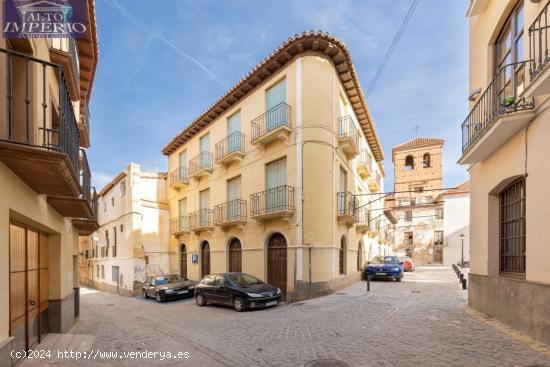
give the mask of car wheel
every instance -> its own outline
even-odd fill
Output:
[[[156,302],[161,303],[163,301],[162,298],[162,297],[158,291],[155,295],[155,298]]]
[[[148,299],[149,298],[145,290],[143,290],[143,297],[144,299]]]
[[[198,293],[195,297],[196,302],[198,306],[202,306],[206,305],[206,299],[204,298],[202,294]]]
[[[235,311],[240,312],[244,311],[245,307],[244,305],[244,301],[240,297],[236,297],[234,298],[233,299],[233,309],[234,307]]]
[[[397,282],[401,282],[402,278],[402,274],[400,277],[399,275],[396,279]]]

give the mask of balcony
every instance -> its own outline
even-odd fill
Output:
[[[197,234],[203,231],[212,232],[214,228],[212,217],[212,209],[201,209],[193,212],[189,215],[189,228]]]
[[[98,196],[94,187],[89,190],[90,194],[88,200],[91,208],[92,214],[91,218],[73,218],[72,221],[73,225],[78,228],[80,236],[86,236],[90,235],[94,232],[100,227],[98,223]]]
[[[170,220],[170,234],[173,235],[177,236],[181,235],[188,234],[190,230],[189,221],[189,216],[180,216]]]
[[[77,46],[75,40],[70,38],[57,38],[50,40],[50,58],[52,62],[62,67],[64,71],[71,100],[76,101],[80,100],[80,77],[79,58]]]
[[[359,135],[357,129],[353,120],[349,115],[339,117],[338,124],[339,131],[338,136],[339,147],[345,154],[349,158],[353,158],[359,154]]]
[[[47,201],[63,216],[77,218],[91,218],[92,210],[89,200],[90,193],[90,173],[85,152],[79,149],[79,132],[63,69],[59,66],[21,53],[0,48],[0,59],[6,65],[5,82],[6,88],[0,89],[0,100],[4,101],[7,110],[0,121],[0,160],[37,193],[47,195]],[[54,92],[59,96],[59,105],[54,105],[43,91],[50,90],[54,85],[59,89]]]
[[[359,158],[356,165],[357,172],[361,177],[364,180],[371,176],[372,172],[372,157],[368,151],[367,149],[362,149],[360,153]]]
[[[359,200],[353,193],[349,192],[337,192],[337,217],[338,221],[348,224],[352,224],[358,222],[357,209],[359,205]]]
[[[550,72],[548,66],[550,60],[549,51],[549,46],[550,42],[548,36],[549,25],[548,24],[548,10],[550,3],[547,3],[535,19],[529,28],[529,52],[531,61],[529,65],[530,83],[527,87],[524,94],[525,97],[536,97],[550,93]]]
[[[214,224],[223,228],[227,228],[233,226],[239,227],[242,229],[246,223],[247,219],[247,204],[246,200],[237,199],[221,204],[214,206]]]
[[[84,108],[79,120],[78,125],[80,140],[80,146],[88,148],[90,145],[90,124],[91,122],[89,110],[87,103],[84,103]]]
[[[525,127],[534,116],[534,99],[522,96],[525,86],[525,75],[527,71],[526,61],[506,65],[501,68],[474,106],[466,119],[462,124],[462,150],[463,154],[459,161],[460,164],[473,164],[483,161],[519,131]]]
[[[229,135],[223,140],[216,144],[215,148],[216,156],[216,163],[226,166],[230,164],[235,161],[241,162],[245,154],[245,135],[242,133],[237,131]]]
[[[170,171],[169,182],[170,186],[174,188],[179,189],[189,184],[188,175],[188,171],[187,167],[183,167],[181,166],[171,172]]]
[[[478,15],[484,12],[488,5],[490,1],[491,0],[470,0],[469,6],[467,12],[467,16],[470,17]]]
[[[381,182],[382,178],[379,172],[375,171],[373,176],[368,179],[368,184],[369,190],[373,193],[377,193],[381,191]]]
[[[287,139],[292,129],[291,118],[291,108],[287,103],[282,102],[255,119],[251,123],[251,130],[252,134],[251,143],[263,148],[270,143],[278,139],[285,141]]]
[[[190,160],[189,165],[189,177],[199,179],[203,177],[208,176],[212,173],[213,167],[213,160],[212,153],[205,151]]]
[[[290,220],[294,212],[294,187],[283,185],[250,195],[251,209],[251,217],[259,221],[262,221],[275,218]]]
[[[357,209],[357,218],[356,229],[358,232],[365,233],[370,230],[370,212],[368,208],[369,207],[362,207]]]

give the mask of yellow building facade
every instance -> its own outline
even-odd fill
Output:
[[[85,34],[80,39],[0,38],[0,169],[0,268],[2,272],[0,279],[0,366],[13,366],[25,356],[21,352],[37,346],[48,333],[65,333],[73,325],[79,314],[78,255],[79,235],[87,235],[97,228],[95,199],[85,150],[90,146],[88,105],[98,59],[94,1],[84,1],[88,20]],[[0,7],[0,19],[4,19],[4,7]],[[62,12],[53,3],[52,12]]]
[[[379,193],[383,191],[382,150],[347,48],[335,37],[322,33],[305,33],[288,39],[171,141],[162,151],[168,158],[169,173],[168,196],[171,221],[171,269],[197,281],[206,274],[230,271],[248,272],[276,285],[286,293],[286,299],[291,301],[331,292],[359,278],[360,271],[374,245],[380,247],[372,215],[377,207],[382,215],[384,204]]]
[[[549,151],[550,125],[549,99],[550,85],[548,26],[549,1],[485,0],[474,0],[469,3],[468,15],[470,26],[470,112],[462,124],[463,150],[459,163],[469,167],[471,189],[470,220],[470,243],[471,271],[469,277],[469,303],[472,307],[528,333],[539,340],[550,343],[550,272],[548,265],[550,236],[546,229],[550,215],[549,185],[550,169],[546,157]]]

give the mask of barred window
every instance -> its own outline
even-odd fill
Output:
[[[443,231],[435,231],[434,234],[434,245],[439,245],[439,246],[443,245],[444,238],[443,233]]]
[[[525,200],[526,194],[525,179],[522,178],[515,181],[506,188],[500,194],[500,272],[525,273],[526,269],[526,209]]]

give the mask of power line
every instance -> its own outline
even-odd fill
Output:
[[[419,0],[413,0],[413,1],[397,33],[394,38],[392,43],[386,54],[382,63],[376,73],[366,93],[366,97],[368,97],[374,88],[374,87],[381,75],[383,70],[388,62],[391,56],[409,21],[417,5]]]

